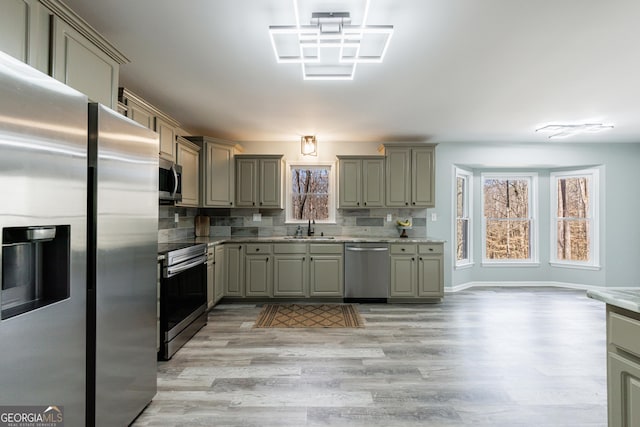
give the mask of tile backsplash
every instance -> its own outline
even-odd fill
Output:
[[[299,224],[286,224],[285,210],[265,209],[232,209],[188,208],[168,206],[160,206],[158,240],[161,243],[195,237],[195,216],[204,215],[210,218],[210,236],[235,237],[265,237],[294,235]],[[335,224],[315,224],[315,235],[323,234],[329,236],[348,236],[363,237],[367,236],[384,237],[398,237],[400,233],[396,225],[396,220],[401,219],[412,218],[413,226],[407,233],[411,237],[427,237],[427,209],[397,209],[384,208],[380,209],[337,209]],[[261,213],[261,221],[253,221],[256,213]],[[388,213],[392,215],[392,221],[386,221]],[[305,234],[308,226],[303,224],[302,229]],[[174,222],[176,212],[179,217],[178,223]]]

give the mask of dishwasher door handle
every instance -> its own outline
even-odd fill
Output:
[[[347,251],[360,252],[381,252],[388,251],[388,248],[384,247],[367,248],[351,247],[347,247],[346,249]]]

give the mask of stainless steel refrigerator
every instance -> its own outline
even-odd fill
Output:
[[[84,95],[0,52],[0,231],[2,239],[0,250],[0,408],[5,405],[57,406],[63,411],[65,426],[123,426],[129,424],[152,399],[156,391],[156,303],[158,135],[101,105],[90,103]]]

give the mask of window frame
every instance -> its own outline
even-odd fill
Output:
[[[315,161],[311,163],[302,161],[286,161],[286,183],[285,224],[292,224],[296,225],[303,224],[307,224],[308,220],[296,219],[292,218],[292,168],[329,168],[329,185],[328,206],[329,218],[325,220],[314,220],[318,224],[336,224],[336,203],[335,199],[336,195],[336,162],[328,161]]]
[[[600,217],[599,213],[600,193],[600,168],[585,168],[550,172],[550,261],[550,265],[555,267],[597,270],[601,269],[599,252],[600,244]],[[558,249],[558,198],[558,179],[567,178],[586,177],[590,177],[590,194],[591,202],[589,208],[589,217],[585,218],[588,220],[591,233],[590,249],[591,260],[587,262],[582,261],[566,260],[558,259],[557,253]]]
[[[539,252],[538,215],[538,172],[519,171],[517,172],[485,172],[481,173],[481,183],[480,194],[481,198],[482,234],[481,240],[482,246],[482,265],[488,267],[530,267],[539,265]],[[486,245],[487,219],[485,215],[485,207],[484,184],[486,179],[508,179],[519,180],[526,179],[529,183],[528,200],[529,198],[529,218],[530,226],[529,230],[530,246],[529,251],[530,255],[529,259],[504,259],[496,260],[487,258]]]
[[[453,205],[453,221],[452,232],[453,236],[452,240],[454,244],[452,248],[453,253],[454,267],[458,269],[468,268],[474,266],[473,249],[473,172],[466,169],[454,166]],[[466,219],[468,223],[466,245],[467,243],[467,258],[458,260],[457,255],[458,240],[457,233],[457,225],[459,219]],[[465,193],[463,199],[463,217],[457,217],[458,209],[457,186],[459,177],[464,179]]]

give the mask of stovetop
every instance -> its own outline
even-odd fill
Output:
[[[158,245],[158,255],[165,255],[169,252],[186,248],[198,245],[203,245],[201,244],[196,244],[192,242],[171,242],[167,243],[162,243]]]

